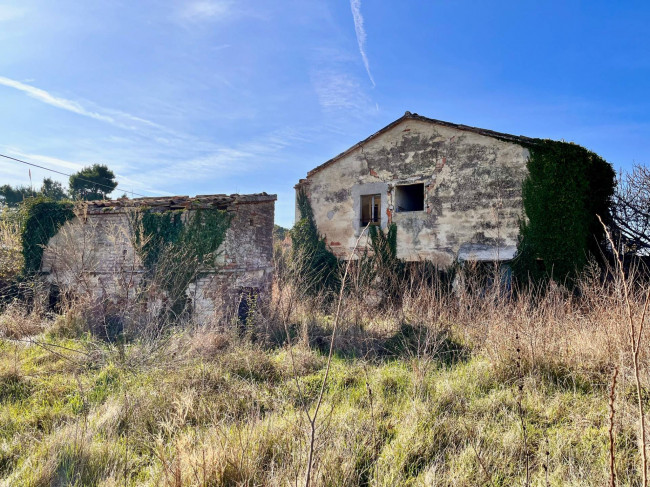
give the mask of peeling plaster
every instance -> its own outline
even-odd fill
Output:
[[[398,255],[409,260],[427,259],[450,263],[461,251],[475,245],[509,248],[516,247],[520,219],[522,215],[521,184],[526,175],[527,150],[515,141],[506,140],[474,131],[464,130],[448,124],[407,118],[344,153],[335,160],[310,173],[307,182],[315,220],[321,234],[340,244],[334,251],[342,257],[348,255],[360,232],[360,196],[366,194],[381,194],[381,227],[385,228],[391,220],[398,226]],[[425,182],[425,211],[392,213],[388,211],[393,203],[393,186],[411,182]],[[489,255],[488,250],[482,249],[479,255]],[[509,252],[492,252],[501,255],[509,256]]]

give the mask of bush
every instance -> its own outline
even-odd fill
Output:
[[[13,210],[9,210],[5,209],[0,216],[0,287],[5,288],[11,285],[23,271],[23,262],[20,214]]]

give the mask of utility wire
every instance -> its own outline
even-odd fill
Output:
[[[32,163],[19,159],[2,154],[0,154],[0,158],[1,157],[31,166],[62,175],[69,177],[73,175],[56,170]],[[111,186],[99,183],[76,176],[78,180],[86,182],[93,184],[97,186],[102,186],[108,188],[112,190],[119,190],[124,192],[143,197],[147,197],[147,196],[124,189],[117,186],[113,189]]]

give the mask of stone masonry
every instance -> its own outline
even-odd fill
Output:
[[[41,270],[51,283],[68,292],[89,294],[96,299],[109,299],[116,303],[133,298],[145,274],[145,269],[133,245],[133,219],[128,215],[142,207],[158,211],[187,210],[187,217],[197,208],[215,208],[228,211],[232,216],[231,224],[217,253],[216,267],[201,273],[199,278],[186,290],[194,320],[201,323],[219,321],[236,312],[242,295],[254,294],[263,300],[269,297],[273,270],[272,254],[273,250],[272,236],[276,195],[260,194],[247,195],[203,195],[194,197],[142,198],[87,202],[80,207],[75,218],[66,223],[50,241],[44,251]]]
[[[349,257],[358,237],[368,223],[385,228],[393,222],[397,227],[397,256],[408,261],[429,260],[444,267],[456,260],[507,260],[512,258],[516,250],[520,220],[523,216],[521,186],[527,173],[526,162],[529,154],[526,144],[533,139],[430,119],[408,112],[404,116],[337,156],[310,171],[296,186],[296,191],[304,191],[310,199],[317,228],[335,254],[342,258]],[[362,236],[360,246],[367,245],[366,237]]]

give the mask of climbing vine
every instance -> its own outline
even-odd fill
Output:
[[[528,174],[523,183],[522,192],[525,220],[521,222],[517,256],[513,263],[515,272],[523,282],[530,280],[537,281],[552,278],[560,282],[569,283],[585,265],[590,256],[599,257],[601,253],[599,245],[604,241],[604,230],[597,218],[598,214],[606,224],[610,222],[610,205],[615,186],[615,173],[611,165],[596,154],[576,144],[546,140],[536,140],[527,146],[531,153],[527,162]]]
[[[43,197],[29,198],[23,203],[20,210],[22,219],[21,237],[24,262],[23,275],[28,276],[34,274],[40,270],[44,247],[48,244],[49,241],[66,222],[75,216],[72,202],[56,201]]]
[[[304,191],[300,190],[297,194],[297,203],[301,218],[290,231],[292,242],[292,252],[291,257],[294,263],[293,268],[300,278],[308,294],[316,294],[322,290],[331,291],[337,291],[339,284],[338,260],[335,255],[328,249],[324,239],[319,234],[314,219],[312,208],[308,198]]]
[[[138,251],[145,267],[149,270],[153,270],[166,246],[177,243],[181,235],[183,224],[182,218],[184,211],[182,210],[160,212],[156,212],[149,210],[134,213],[138,231],[134,235]]]
[[[186,289],[201,273],[216,268],[216,252],[225,239],[231,220],[231,215],[227,211],[215,209],[197,209],[190,212],[184,210],[159,212],[151,209],[145,209],[133,213],[131,218],[135,247],[148,273],[147,282],[156,284],[167,292],[168,310],[178,314],[184,307]]]

